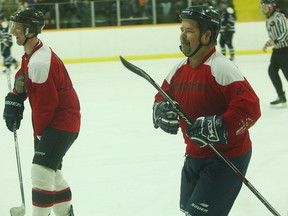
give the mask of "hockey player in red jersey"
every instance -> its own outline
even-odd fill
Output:
[[[186,145],[186,156],[181,177],[180,208],[188,216],[227,216],[242,186],[242,182],[222,159],[217,156],[207,143],[214,144],[245,176],[251,156],[251,142],[248,129],[253,126],[260,116],[259,99],[248,82],[234,63],[230,61],[215,49],[221,21],[219,12],[212,7],[202,6],[195,6],[183,10],[180,15],[181,22],[180,33],[181,50],[186,57],[172,69],[162,84],[163,90],[177,102],[183,111],[194,123],[188,126],[184,119],[180,118],[169,103],[158,93],[155,97],[155,102],[153,108],[153,120],[155,128],[160,128],[169,134],[177,134],[179,126],[181,128]]]
[[[49,216],[52,209],[57,216],[73,216],[70,187],[64,178],[61,171],[63,158],[70,147],[77,138],[80,128],[80,106],[77,94],[74,89],[65,66],[56,54],[49,47],[45,45],[38,39],[38,35],[42,30],[44,26],[44,16],[41,11],[34,9],[26,9],[17,12],[11,16],[11,21],[10,32],[16,39],[17,44],[24,47],[25,52],[22,58],[21,67],[15,77],[14,89],[8,93],[5,99],[4,117],[8,128],[11,132],[19,128],[24,109],[24,100],[28,97],[32,112],[32,121],[34,132],[34,146],[35,152],[31,169],[32,189],[32,205],[33,216]]]

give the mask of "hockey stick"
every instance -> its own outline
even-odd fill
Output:
[[[18,173],[20,188],[22,201],[22,205],[19,207],[12,207],[10,210],[10,215],[13,216],[24,216],[25,214],[25,200],[24,191],[22,175],[21,165],[19,149],[18,142],[18,140],[16,128],[16,122],[13,127],[14,140],[15,146],[16,157],[17,163]]]
[[[22,205],[19,207],[12,207],[10,210],[10,215],[13,216],[24,216],[25,214],[25,200],[23,183],[21,165],[20,156],[18,142],[17,132],[16,125],[16,121],[13,126],[14,143],[15,147],[16,157],[18,173],[20,188],[22,201]],[[8,67],[7,72],[7,81],[8,87],[11,92],[12,89],[11,78],[10,73],[11,75],[11,71]]]
[[[11,82],[11,69],[9,68],[7,68],[6,71],[7,82],[9,91],[11,91],[12,87]]]
[[[126,60],[121,56],[120,55],[120,59],[124,66],[131,71],[145,79],[156,88],[161,95],[170,103],[181,118],[183,118],[188,125],[192,125],[192,122],[181,110],[178,103],[173,100],[152,78],[144,71],[140,68],[134,65]],[[254,194],[267,208],[274,216],[280,216],[280,215],[272,206],[257,190],[245,177],[232,162],[228,159],[212,144],[208,144],[209,147],[227,164],[235,173],[241,180]]]

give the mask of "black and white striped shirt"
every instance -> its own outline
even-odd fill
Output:
[[[277,49],[281,48],[288,47],[288,23],[286,18],[284,14],[279,12],[275,11],[268,18],[266,22],[266,26],[269,36],[270,39],[274,41],[275,45],[274,48]]]

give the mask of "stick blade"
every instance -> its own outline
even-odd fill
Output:
[[[25,214],[25,206],[23,205],[19,207],[12,207],[10,210],[10,215],[13,216],[24,216]]]
[[[122,63],[126,68],[140,76],[146,79],[149,79],[149,77],[145,71],[144,71],[140,68],[133,64],[129,62],[121,56],[119,56]]]

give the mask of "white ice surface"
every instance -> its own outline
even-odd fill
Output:
[[[182,166],[185,147],[180,133],[176,136],[166,134],[160,130],[154,130],[151,118],[151,113],[154,95],[156,91],[147,81],[129,71],[119,62],[68,64],[67,67],[80,99],[82,111],[82,125],[80,135],[64,160],[63,172],[70,184],[73,194],[73,203],[76,216],[183,216],[178,207],[180,178],[180,171]],[[261,101],[262,117],[250,131],[253,143],[253,156],[246,177],[281,215],[287,215],[288,205],[288,146],[287,137],[288,109],[272,109],[268,106],[270,101],[276,99],[276,94],[268,77],[267,69],[271,55],[258,55],[236,56],[236,63],[257,93]],[[14,147],[13,134],[6,129],[4,119],[0,123],[0,174],[0,216],[9,215],[9,208],[21,205],[21,201]],[[27,101],[24,116],[18,133],[25,192],[27,215],[31,215],[31,193],[30,170],[33,153],[33,141],[29,105]],[[241,192],[234,205],[230,215],[235,216],[267,216],[272,215],[267,209],[244,184]],[[160,84],[170,70],[179,59],[157,59],[151,60],[131,61],[147,72]],[[4,106],[4,99],[8,89],[5,75],[1,74],[0,79],[0,111]],[[281,74],[284,87],[288,92],[288,85]]]

